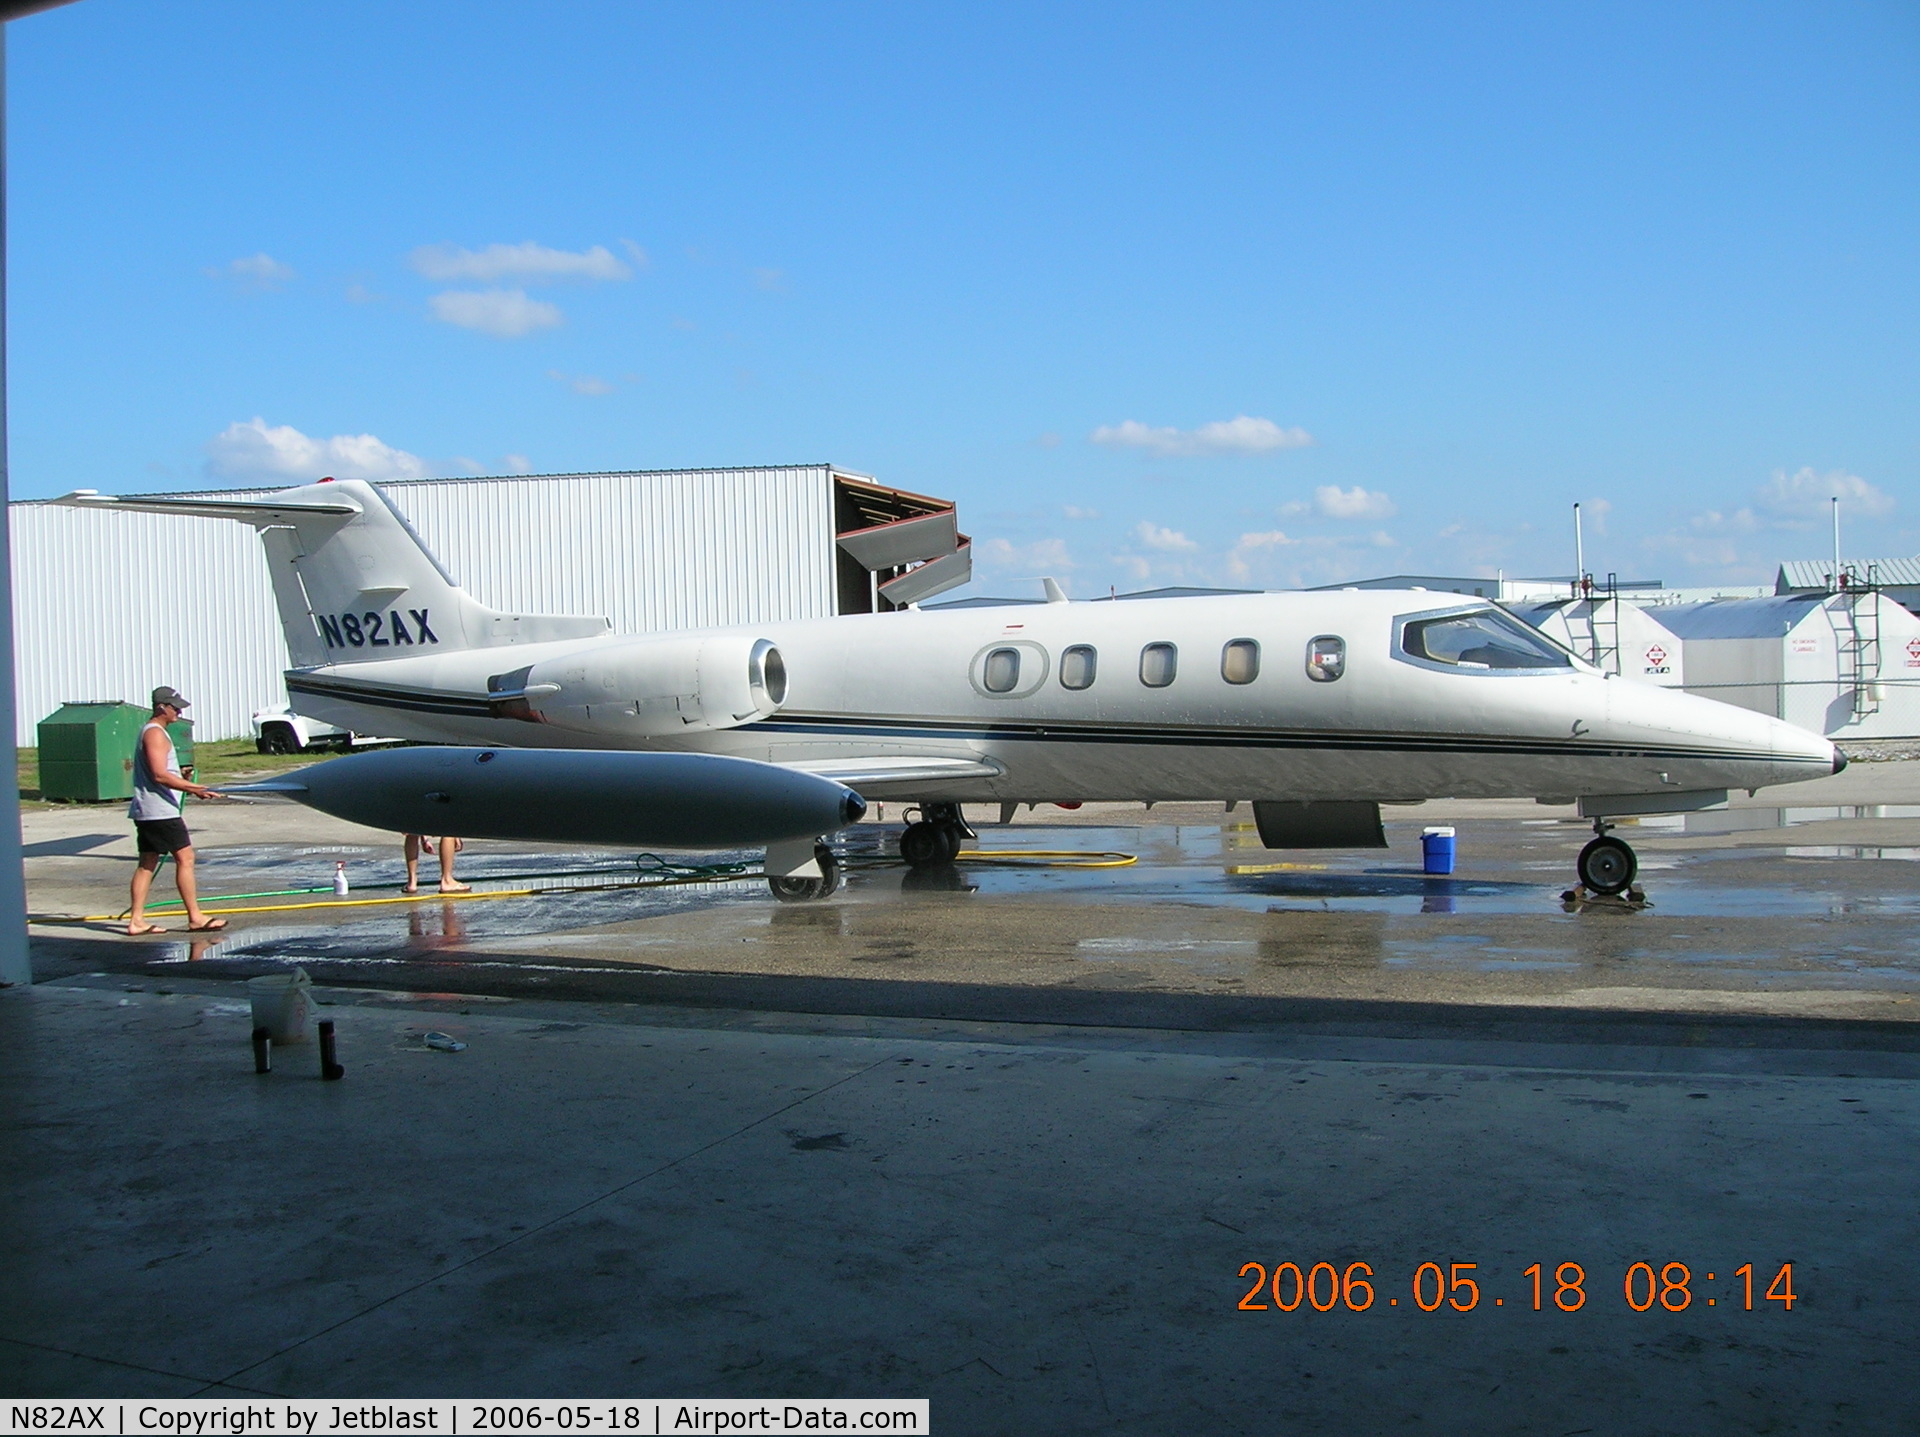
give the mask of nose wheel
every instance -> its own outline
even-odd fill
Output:
[[[1577,860],[1576,869],[1580,887],[1563,895],[1563,899],[1576,903],[1588,897],[1616,897],[1624,894],[1629,902],[1644,902],[1645,894],[1633,884],[1637,874],[1637,859],[1630,845],[1609,833],[1610,825],[1596,818],[1594,826],[1596,835],[1582,850]]]
[[[967,839],[976,838],[977,834],[967,825],[958,803],[930,803],[919,805],[919,817],[904,828],[899,841],[901,856],[912,869],[919,870],[951,865]]]

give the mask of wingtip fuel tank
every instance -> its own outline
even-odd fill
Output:
[[[622,751],[409,747],[387,749],[330,760],[269,784],[232,786],[227,793],[279,793],[339,818],[392,832],[535,841],[700,849],[747,847],[829,833],[860,819],[867,805],[856,792],[835,781],[753,760],[705,754]]]

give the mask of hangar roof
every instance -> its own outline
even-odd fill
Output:
[[[1890,558],[1847,562],[1847,570],[1878,586],[1920,586],[1920,558]],[[1782,594],[1808,590],[1826,592],[1831,589],[1832,560],[1785,561],[1780,567],[1776,581],[1776,592]]]

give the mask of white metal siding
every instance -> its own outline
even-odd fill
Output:
[[[214,738],[248,734],[253,710],[285,699],[281,673],[287,661],[259,540],[247,526],[179,517],[77,510],[38,504],[11,505],[17,736],[22,747],[36,744],[36,724],[69,699],[117,699],[144,705],[153,687],[172,683],[189,698],[197,735]]]
[[[455,579],[481,602],[508,612],[604,615],[617,631],[636,632],[825,616],[834,612],[832,483],[827,467],[400,482],[382,486]]]
[[[401,482],[383,486],[453,577],[484,603],[511,612],[605,615],[618,631],[635,632],[827,616],[835,610],[832,470],[825,465],[782,468]],[[11,505],[18,744],[33,745],[37,722],[69,699],[122,699],[143,704],[154,685],[172,683],[192,700],[197,737],[246,737],[254,710],[285,701],[282,673],[288,664],[259,539],[251,528],[230,521],[72,509],[31,502]]]

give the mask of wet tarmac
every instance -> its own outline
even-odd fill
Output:
[[[297,964],[326,982],[421,990],[652,1001],[764,1004],[767,985],[804,1011],[908,1013],[921,993],[953,1012],[953,989],[968,989],[983,1015],[1010,1022],[1097,995],[1732,1011],[1905,1021],[1920,1017],[1920,804],[1839,802],[1856,797],[1920,798],[1920,763],[1864,765],[1804,790],[1831,803],[1737,805],[1724,811],[1621,824],[1638,853],[1646,904],[1562,902],[1587,824],[1525,802],[1432,805],[1389,811],[1387,851],[1275,852],[1261,848],[1247,811],[1204,805],[1026,811],[1004,826],[975,811],[979,838],[952,868],[912,871],[893,855],[897,825],[864,824],[834,839],[847,873],[840,892],[815,904],[778,904],[754,875],[755,853],[650,855],[474,842],[459,860],[473,897],[402,899],[399,852],[387,839],[282,804],[202,810],[201,887],[234,926],[218,939],[122,939],[106,921],[36,927],[36,960],[47,977],[91,971],[245,977]],[[28,815],[32,906],[45,918],[118,897],[131,851],[124,837],[73,812]],[[1457,828],[1457,869],[1446,876],[1422,872],[1420,830],[1441,821]],[[330,889],[337,862],[355,885],[344,906]]]

